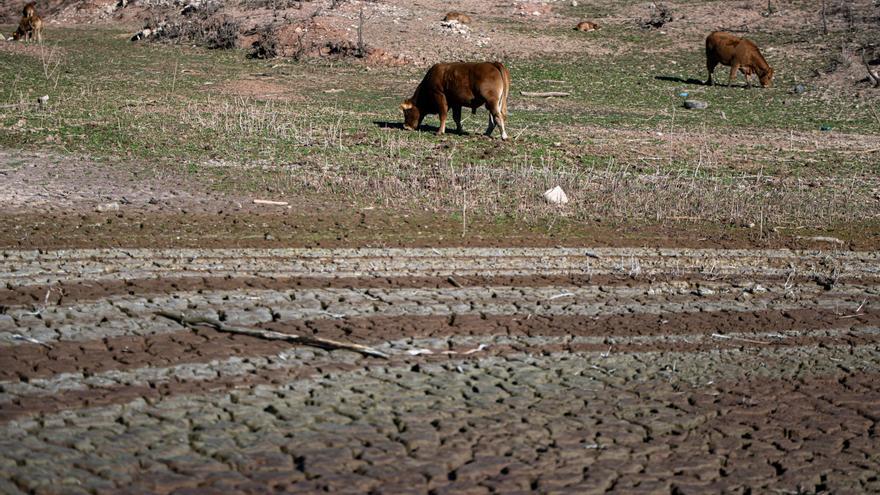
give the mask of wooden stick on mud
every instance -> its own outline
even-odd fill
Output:
[[[200,325],[206,325],[212,327],[217,331],[251,336],[271,340],[282,340],[330,350],[341,349],[357,352],[364,355],[388,359],[389,355],[370,347],[352,343],[341,342],[317,337],[307,337],[267,330],[252,328],[230,326],[211,318],[203,316],[187,316],[181,313],[166,311],[157,311],[157,315],[173,320],[186,327],[193,328]]]
[[[723,339],[744,342],[756,344],[762,344],[766,345],[768,344],[772,344],[772,342],[761,341],[752,339],[744,338],[713,333],[711,337],[719,339]]]
[[[558,92],[554,91],[544,92],[533,92],[521,91],[521,96],[532,97],[561,97],[570,96],[571,93],[567,92]]]

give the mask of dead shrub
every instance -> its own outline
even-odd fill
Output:
[[[228,49],[236,47],[240,28],[238,21],[227,15],[209,19],[203,26],[201,36],[203,45],[210,49]]]
[[[671,12],[667,6],[663,4],[651,4],[651,14],[649,18],[640,20],[640,26],[644,29],[658,29],[662,27],[673,20],[673,17]]]
[[[147,24],[152,33],[145,39],[150,41],[194,44],[206,47],[210,49],[229,49],[237,46],[240,29],[239,22],[231,16],[219,13],[220,7],[216,4],[208,4],[203,7],[193,10],[187,10],[174,17],[159,21],[155,19]]]
[[[247,55],[248,58],[261,59],[270,59],[278,56],[278,37],[274,26],[266,26],[258,30],[258,39],[252,43],[251,49]]]

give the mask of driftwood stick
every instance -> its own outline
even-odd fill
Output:
[[[744,338],[713,333],[711,337],[719,339],[724,339],[728,340],[744,342],[756,344],[762,344],[766,345],[768,344],[772,344],[772,342],[769,342]]]
[[[521,91],[521,96],[532,97],[561,97],[570,96],[571,93],[567,92],[559,92],[555,91],[543,92],[533,92]]]
[[[218,331],[251,336],[271,340],[282,340],[330,350],[341,349],[353,351],[364,355],[388,359],[389,355],[370,347],[352,343],[341,342],[317,337],[307,337],[267,330],[252,328],[230,326],[211,318],[203,316],[187,316],[181,313],[166,311],[157,311],[157,315],[173,320],[186,327],[192,328],[201,325],[209,326]]]

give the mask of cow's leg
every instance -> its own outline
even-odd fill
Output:
[[[491,135],[494,130],[496,126],[496,121],[494,117],[494,113],[489,102],[485,104],[487,110],[489,111],[489,120],[487,128],[484,134],[487,136],[491,136]]]
[[[455,122],[456,126],[456,132],[459,134],[463,134],[463,131],[461,122],[462,106],[453,106],[452,108],[453,114],[453,118]]]
[[[736,79],[737,73],[739,69],[739,64],[735,62],[732,64],[731,69],[727,85],[729,88],[731,84]]]
[[[717,61],[711,58],[707,58],[708,81],[707,79],[706,83],[707,87],[713,85],[713,79],[712,79],[714,71],[718,63]]]
[[[501,127],[501,136],[502,140],[507,140],[508,138],[505,127],[504,118],[502,112],[502,104],[500,98],[495,104],[489,107],[490,115],[490,126],[487,130],[487,135],[490,135],[496,124]]]
[[[438,135],[441,135],[445,133],[446,122],[448,114],[448,107],[445,95],[440,94],[437,99],[439,112],[440,126],[437,132]]]

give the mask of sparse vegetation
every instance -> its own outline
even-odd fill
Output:
[[[877,94],[854,95],[820,83],[813,74],[827,62],[827,52],[770,50],[767,57],[778,72],[772,90],[701,86],[705,73],[701,43],[678,43],[656,30],[641,31],[629,21],[603,24],[603,44],[619,51],[596,62],[596,57],[517,58],[506,61],[513,75],[509,145],[474,135],[484,128],[485,110],[465,119],[465,129],[473,135],[443,137],[399,130],[398,99],[410,93],[424,68],[367,66],[356,58],[299,61],[295,53],[282,60],[275,23],[261,30],[246,60],[244,52],[126,43],[122,32],[54,29],[53,59],[7,50],[0,52],[0,61],[21,70],[1,73],[0,143],[8,147],[53,146],[60,150],[186,169],[211,179],[215,187],[235,191],[271,191],[276,194],[338,198],[403,210],[461,212],[466,192],[468,214],[516,218],[531,222],[560,217],[577,222],[705,222],[728,225],[812,226],[849,223],[857,210],[861,220],[877,219],[880,163]],[[364,54],[364,17],[354,15],[354,41],[325,46],[331,53]],[[544,189],[559,184],[573,201],[562,209],[545,205],[539,198]],[[792,35],[755,32],[748,35],[763,47],[784,47]],[[519,97],[519,92],[550,90],[572,93],[562,100]],[[682,109],[683,92],[709,103],[708,110],[697,112]],[[44,93],[52,96],[49,110],[20,104]],[[799,83],[808,89],[797,94],[790,89]],[[559,30],[559,38],[573,37],[569,29]],[[633,49],[647,43],[654,51]]]

